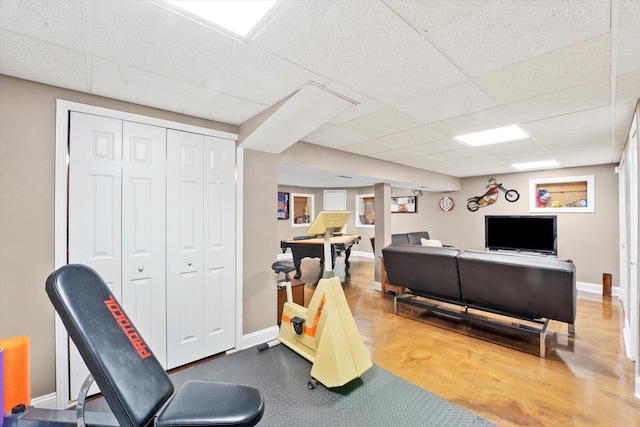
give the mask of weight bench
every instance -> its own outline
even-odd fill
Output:
[[[90,376],[83,386],[75,411],[41,409],[19,405],[4,417],[3,427],[16,426],[151,426],[253,426],[259,422],[264,412],[264,398],[257,389],[243,385],[198,381],[188,381],[175,394],[172,382],[106,284],[94,270],[82,265],[68,265],[62,267],[50,275],[46,282],[46,292],[90,371]],[[84,412],[84,399],[91,383],[92,376],[95,380],[113,413]]]

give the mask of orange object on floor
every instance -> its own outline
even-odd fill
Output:
[[[30,405],[30,369],[29,336],[17,336],[0,340],[0,346],[3,350],[3,388],[4,400],[3,415],[10,411],[16,405],[22,403],[26,405]]]

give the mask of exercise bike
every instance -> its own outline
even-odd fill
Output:
[[[308,389],[316,388],[318,381],[328,388],[341,386],[359,377],[367,370],[373,366],[346,300],[339,278],[335,277],[330,262],[325,262],[325,270],[306,309],[293,301],[290,273],[296,269],[292,261],[278,261],[271,265],[276,274],[285,273],[285,281],[287,300],[284,305],[279,334],[276,342],[266,343],[258,346],[258,351],[263,351],[276,344],[282,343],[312,363],[311,378],[308,382]],[[319,213],[307,232],[312,235],[325,234],[324,242],[325,260],[330,260],[330,238],[333,232],[342,230],[350,213],[342,211],[324,211]]]
[[[473,212],[478,210],[480,208],[493,204],[498,200],[499,192],[501,191],[505,193],[505,199],[510,202],[514,202],[518,200],[520,196],[519,192],[514,189],[506,189],[502,184],[497,182],[494,178],[490,178],[487,186],[488,190],[481,196],[475,196],[467,199],[467,206],[468,210]]]

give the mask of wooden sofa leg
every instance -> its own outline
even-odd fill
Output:
[[[398,286],[390,284],[387,280],[386,270],[384,264],[384,260],[385,259],[381,258],[381,264],[380,262],[381,270],[381,274],[380,278],[381,282],[381,296],[384,296],[387,290],[391,290],[395,292],[397,296],[401,296],[405,293],[406,289],[405,287]]]

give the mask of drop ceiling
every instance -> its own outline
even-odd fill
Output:
[[[554,159],[563,167],[618,163],[640,88],[640,0],[497,0],[370,0],[280,1],[262,29],[250,39],[238,39],[165,8],[160,0],[114,1],[92,0],[49,1],[1,0],[0,5],[0,73],[70,89],[240,126],[312,81],[356,103],[300,139],[306,142],[457,177],[488,175],[515,172],[511,164]],[[453,140],[454,135],[518,124],[530,137],[520,141],[473,148]]]

